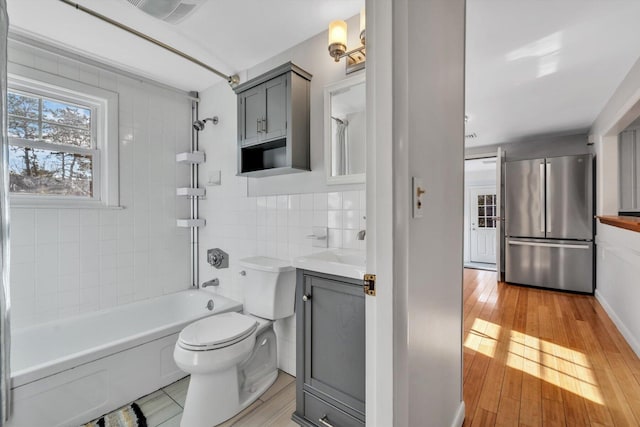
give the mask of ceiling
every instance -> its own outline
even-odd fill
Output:
[[[152,17],[132,5],[126,0],[74,0],[79,4],[144,33],[186,53],[226,74],[233,74],[247,69],[325,30],[332,19],[346,19],[359,13],[365,0],[207,0],[185,19],[174,25]],[[7,0],[11,31],[55,43],[88,57],[184,90],[203,90],[221,81],[220,77],[167,51],[57,0]]]
[[[467,4],[466,111],[469,117],[465,134],[476,133],[477,137],[467,141],[467,147],[532,139],[536,136],[574,133],[587,131],[608,100],[640,55],[640,0],[564,0],[560,1],[532,0],[469,0]]]
[[[469,147],[499,143],[529,140],[537,136],[586,132],[613,92],[640,55],[640,36],[637,24],[640,13],[640,0],[467,0],[466,89],[467,134],[475,133],[478,137],[466,140]],[[76,0],[81,4],[183,51],[226,74],[243,71],[325,30],[330,20],[348,18],[358,13],[365,0],[206,0],[195,12],[176,25],[156,19],[135,8],[126,0]],[[222,80],[209,71],[56,0],[7,0],[12,31],[56,43],[86,56],[184,90],[203,90]]]

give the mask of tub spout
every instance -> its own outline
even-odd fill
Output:
[[[357,240],[364,240],[366,234],[366,230],[360,230],[357,234]]]
[[[219,281],[218,277],[213,279],[202,283],[201,288],[204,288],[210,286],[219,286]]]

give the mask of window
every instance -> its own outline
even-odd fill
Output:
[[[477,195],[477,204],[478,228],[496,228],[496,194],[487,194],[485,195]]]
[[[20,70],[13,75],[11,68],[8,81],[7,105],[9,148],[9,187],[13,205],[71,206],[98,205],[114,206],[118,204],[117,113],[117,94],[78,82],[24,67],[13,67]]]
[[[9,147],[9,190],[14,193],[37,195],[58,195],[90,198],[94,198],[94,166],[99,163],[99,151],[96,146],[95,130],[92,119],[95,115],[92,107],[44,97],[37,94],[22,92],[9,89],[7,102]]]

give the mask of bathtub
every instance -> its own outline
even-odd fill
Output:
[[[13,331],[11,347],[12,406],[14,414],[6,427],[70,426],[81,424],[178,380],[185,375],[173,362],[173,348],[181,329],[195,320],[214,314],[242,309],[242,303],[203,291],[184,291],[82,315],[76,317]],[[215,308],[211,311],[206,306],[212,298]]]

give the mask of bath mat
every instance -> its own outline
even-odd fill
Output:
[[[84,425],[83,427],[147,427],[146,419],[140,408],[136,403],[132,403],[131,405],[127,406],[103,416],[96,420]]]

